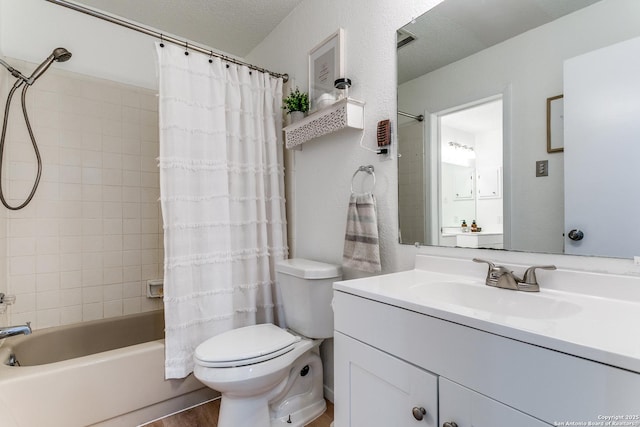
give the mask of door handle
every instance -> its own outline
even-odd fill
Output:
[[[579,241],[583,239],[584,238],[584,234],[581,230],[577,229],[572,229],[568,234],[569,239],[573,240],[574,241]]]

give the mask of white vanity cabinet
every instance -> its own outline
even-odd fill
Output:
[[[401,427],[422,426],[435,427],[439,425],[446,427],[543,427],[548,425],[534,418],[444,378],[426,371],[336,331],[334,338],[336,382],[344,393],[337,393],[340,404],[335,407],[336,427],[348,426],[353,427]]]
[[[403,287],[385,278],[376,278],[376,283],[362,281],[357,285],[341,282],[336,283],[333,302],[335,331],[335,427],[441,426],[476,427],[538,427],[552,425],[594,425],[610,416],[625,416],[640,426],[640,421],[632,418],[640,415],[640,374],[526,342],[466,325],[461,321],[446,319],[448,312],[422,307],[412,302],[404,304],[402,297],[412,286]],[[413,419],[413,407],[425,407],[426,416],[421,421]],[[371,288],[390,289],[379,302]],[[395,277],[412,278],[410,272]],[[391,301],[390,295],[398,295],[397,301]]]

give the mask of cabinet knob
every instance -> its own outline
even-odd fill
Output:
[[[442,427],[458,427],[457,423],[453,422],[445,422]]]
[[[426,414],[426,409],[423,407],[415,407],[412,409],[412,413],[415,419],[419,421],[421,421],[424,417]]]

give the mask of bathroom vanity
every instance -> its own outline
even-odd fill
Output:
[[[529,293],[485,286],[486,268],[469,260],[418,255],[415,270],[334,283],[335,342],[335,427],[411,426],[476,427],[533,427],[549,425],[611,425],[640,426],[640,341],[636,335],[640,321],[640,279],[563,270],[538,272],[541,293]],[[526,266],[507,265],[520,275]]]

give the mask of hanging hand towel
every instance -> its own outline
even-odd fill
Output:
[[[353,194],[352,192],[349,203],[343,257],[343,266],[373,273],[381,271],[377,218],[375,199],[372,193],[360,194]]]

